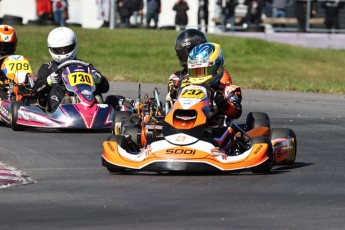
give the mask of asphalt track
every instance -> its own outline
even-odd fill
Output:
[[[15,229],[314,229],[344,229],[345,221],[345,178],[344,174],[345,150],[344,140],[345,134],[344,95],[335,95],[266,91],[242,89],[244,114],[238,122],[243,122],[247,113],[251,111],[264,111],[268,113],[273,127],[289,127],[295,130],[298,140],[298,154],[295,165],[291,167],[276,167],[269,175],[257,175],[250,173],[223,175],[167,175],[145,174],[128,175],[122,174],[110,174],[101,165],[102,142],[108,137],[109,133],[75,133],[33,130],[21,132],[14,132],[6,127],[0,127],[0,161],[21,170],[30,182],[29,184],[9,187],[0,190],[0,230]],[[111,93],[120,94],[137,98],[137,83],[113,83]],[[154,86],[144,84],[141,93],[151,93]],[[163,96],[167,87],[159,85]]]

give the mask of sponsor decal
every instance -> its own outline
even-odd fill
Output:
[[[92,92],[88,90],[83,90],[82,89],[81,94],[85,95],[89,95],[88,96],[92,94]]]
[[[191,155],[195,155],[195,154],[197,150],[187,149],[167,149],[165,153],[168,154],[182,154]]]
[[[191,45],[191,42],[188,41],[183,43],[180,45],[183,47]]]
[[[148,129],[161,129],[164,127],[160,125],[146,125],[145,127]]]
[[[52,98],[51,99],[56,101],[59,102],[59,100],[57,96],[55,95],[54,95],[50,97]]]
[[[138,158],[144,157],[142,156],[146,157],[151,154],[152,154],[152,150],[151,145],[147,145],[145,149],[144,147],[140,152],[139,151]]]
[[[110,149],[110,150],[114,152],[115,150],[109,141],[108,143],[107,141],[107,144]]]
[[[262,149],[263,145],[262,144],[255,150],[254,155],[255,155]]]
[[[176,139],[177,142],[184,142],[186,138],[186,136],[178,136]]]
[[[84,72],[86,70],[82,69],[77,69],[79,68],[76,69],[72,72]]]
[[[4,116],[9,118],[10,116],[10,114],[1,104],[0,109],[0,113],[4,115]]]
[[[26,112],[22,113],[22,117],[27,120],[37,120],[35,116],[33,116],[28,113],[24,113]]]
[[[212,149],[211,150],[211,155],[215,157],[221,156],[223,160],[226,160],[228,156],[228,155],[225,154],[224,150],[219,148],[220,147],[216,147]]]
[[[100,108],[108,108],[108,104],[98,104]]]

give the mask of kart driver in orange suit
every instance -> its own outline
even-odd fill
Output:
[[[214,100],[217,105],[229,119],[236,119],[240,117],[242,113],[242,108],[241,104],[242,96],[240,87],[232,84],[232,79],[228,71],[224,69],[224,57],[220,45],[215,44],[217,49],[213,50],[213,56],[210,55],[214,60],[208,60],[207,64],[212,63],[209,67],[205,68],[205,70],[210,72],[208,76],[201,76],[203,81],[198,82],[193,79],[199,79],[199,73],[196,77],[194,71],[198,71],[198,68],[188,68],[188,55],[191,55],[190,51],[197,46],[207,43],[207,38],[201,31],[194,29],[188,29],[179,33],[175,42],[175,48],[179,62],[183,69],[171,75],[168,82],[168,93],[166,99],[172,105],[177,98],[178,93],[181,88],[191,83],[194,84],[209,84],[217,92],[214,96]],[[192,59],[200,52],[195,50]],[[209,43],[208,45],[202,47],[209,47],[214,46]],[[216,65],[215,60],[217,60],[219,64]]]
[[[218,120],[218,115],[207,120],[207,124],[210,129],[212,138],[218,143],[219,147],[216,148],[215,151],[220,151],[228,155],[234,153],[235,149],[235,145],[234,138],[235,134],[232,128],[228,127],[226,132],[219,135],[219,129],[216,127],[223,127],[224,121],[228,121],[232,119],[237,119],[241,116],[242,112],[241,99],[242,101],[241,91],[240,87],[233,85],[230,75],[224,68],[224,58],[222,50],[219,44],[213,43],[204,43],[193,48],[189,54],[187,63],[188,71],[188,82],[183,83],[186,84],[200,85],[210,90],[210,96],[211,106],[214,102],[217,106],[218,114],[219,116],[225,115],[224,119]]]

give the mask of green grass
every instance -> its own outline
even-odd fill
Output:
[[[343,71],[345,66],[345,50],[337,50],[305,48],[263,41],[258,39],[230,37],[208,34],[208,40],[221,44],[225,58],[225,66],[232,76],[233,82],[243,88],[270,89],[277,90],[314,92],[338,94],[345,94],[345,80]],[[78,58],[91,63],[112,81],[128,81],[165,84],[170,74],[180,69],[173,46],[177,31],[160,31],[140,29],[119,29],[111,30],[104,28],[95,30],[72,27],[76,33],[79,41]],[[47,48],[47,35],[53,27],[15,26],[19,39],[17,53],[28,57],[34,71],[36,73],[41,64],[51,59]]]

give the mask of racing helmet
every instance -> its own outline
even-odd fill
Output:
[[[189,79],[192,84],[201,85],[208,84],[211,86],[219,82],[219,81],[223,75],[224,69],[224,58],[222,50],[220,45],[215,43],[204,43],[206,44],[201,44],[193,48],[189,54],[188,61],[188,67]]]
[[[12,55],[16,51],[17,41],[17,36],[15,31],[14,28],[8,25],[0,25],[0,56],[8,55]]]
[[[187,61],[189,52],[196,46],[200,44],[208,42],[207,41],[207,39],[205,35],[202,31],[195,29],[186,29],[178,34],[175,41],[175,45],[174,45],[177,56],[179,60],[180,65],[185,68],[187,67]]]
[[[68,60],[74,60],[77,54],[77,44],[78,46],[76,34],[70,29],[66,27],[59,27],[54,29],[49,33],[47,41],[48,43],[48,48],[52,59],[59,63],[62,63]]]

